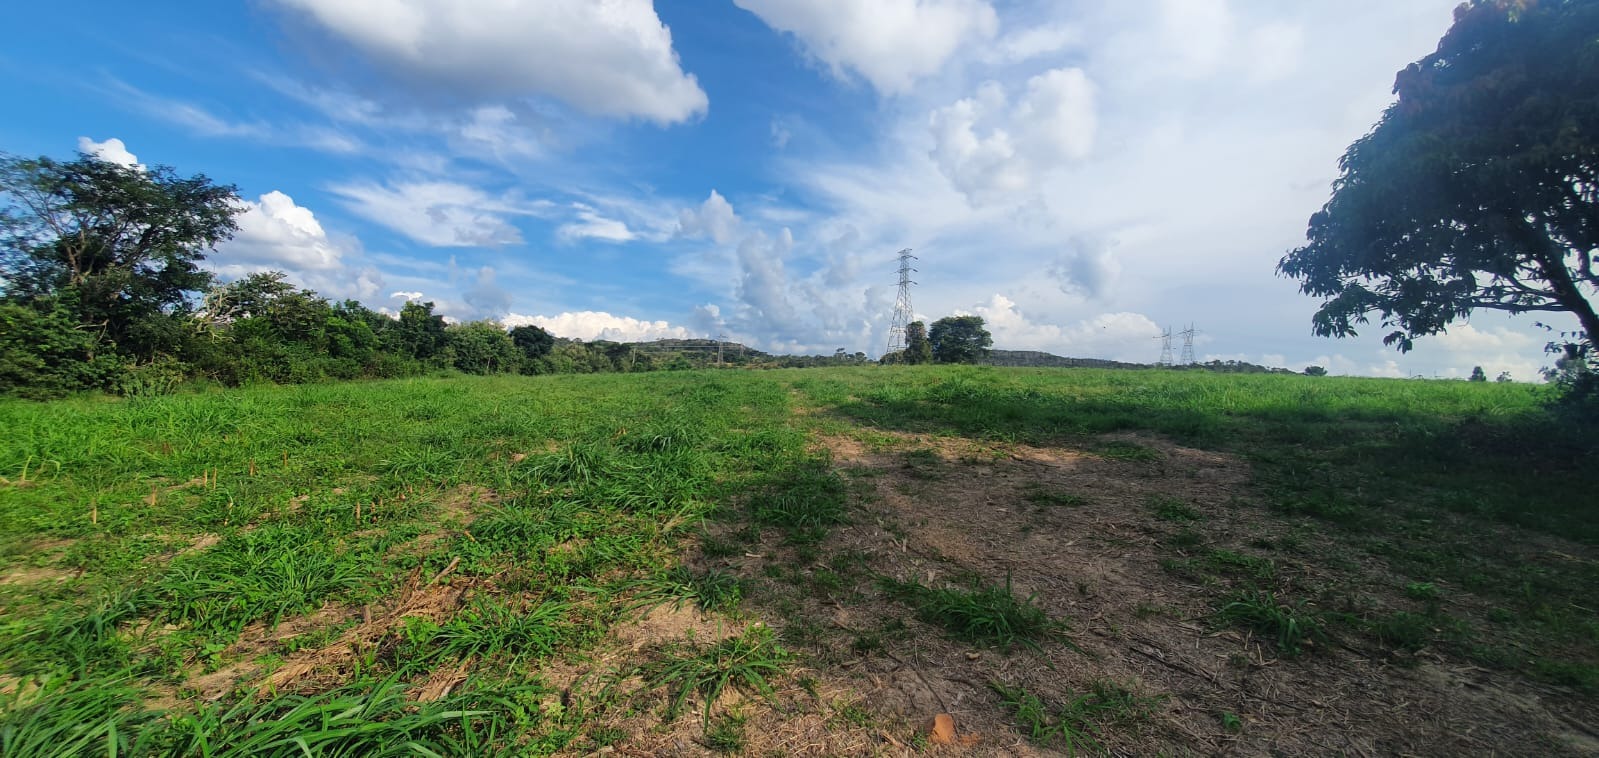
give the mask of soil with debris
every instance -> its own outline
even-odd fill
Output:
[[[1404,661],[1367,643],[1338,641],[1293,658],[1279,656],[1274,642],[1213,623],[1215,591],[1161,565],[1184,554],[1169,544],[1177,532],[1202,523],[1206,547],[1262,554],[1248,547],[1282,537],[1293,525],[1264,511],[1252,498],[1248,465],[1238,459],[1141,435],[1114,435],[1101,442],[1152,449],[1151,460],[1127,460],[1080,450],[893,434],[871,431],[872,446],[843,435],[819,440],[863,495],[850,525],[835,528],[815,556],[801,556],[772,535],[745,557],[696,560],[701,569],[734,570],[746,577],[783,576],[786,566],[807,565],[803,576],[765,581],[751,596],[759,615],[813,657],[822,687],[852,693],[882,721],[877,740],[847,753],[899,753],[910,744],[931,744],[934,716],[949,713],[962,736],[937,754],[1032,755],[1064,753],[1066,744],[1036,745],[1025,737],[991,685],[1019,686],[1047,702],[1066,703],[1106,681],[1119,683],[1151,705],[1147,715],[1088,733],[1101,751],[1117,755],[1588,755],[1599,754],[1594,703],[1565,690],[1423,652]],[[975,577],[1005,583],[1069,624],[1071,642],[1005,652],[955,642],[876,588],[872,575],[936,586]],[[1316,562],[1338,550],[1328,535],[1300,532],[1294,557],[1302,582],[1332,572]],[[1176,498],[1192,511],[1192,523],[1162,520],[1149,503]],[[1355,569],[1372,588],[1399,586],[1379,565]],[[1583,546],[1566,544],[1560,550],[1586,556]],[[819,590],[816,573],[833,573]]]

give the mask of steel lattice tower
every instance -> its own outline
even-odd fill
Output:
[[[1191,365],[1196,362],[1193,347],[1194,338],[1198,332],[1191,323],[1187,329],[1180,333],[1183,338],[1183,344],[1181,356],[1181,365]]]
[[[1173,350],[1172,343],[1173,333],[1168,326],[1163,333],[1155,338],[1162,340],[1162,350],[1160,358],[1156,365],[1159,366],[1171,366],[1173,363]]]
[[[885,354],[906,349],[906,328],[914,319],[914,312],[910,295],[910,287],[916,283],[910,279],[910,275],[917,270],[911,266],[911,261],[919,259],[907,248],[898,252],[899,268],[899,281],[898,294],[889,332],[887,349]]]

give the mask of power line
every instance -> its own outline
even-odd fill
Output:
[[[908,247],[897,254],[899,262],[899,283],[898,294],[889,332],[886,354],[906,349],[906,332],[909,324],[914,318],[914,310],[911,302],[910,287],[916,283],[910,279],[910,275],[918,270],[911,267],[911,260],[919,260]]]

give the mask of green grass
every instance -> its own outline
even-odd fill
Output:
[[[1002,706],[1011,713],[1018,728],[1034,743],[1047,748],[1061,747],[1074,756],[1080,751],[1099,753],[1104,749],[1100,741],[1108,728],[1134,726],[1150,714],[1160,698],[1140,696],[1120,684],[1106,680],[1093,682],[1088,690],[1055,703],[1049,703],[1020,686],[1010,686],[1000,682],[991,682],[989,686],[1000,697]]]
[[[1008,576],[1003,585],[975,585],[968,587],[928,587],[913,581],[905,582],[884,578],[879,582],[888,594],[912,606],[922,620],[941,628],[957,639],[974,644],[1009,650],[1019,644],[1038,650],[1042,643],[1066,640],[1066,626],[1063,621],[1052,618],[1038,605],[1036,596],[1018,598],[1014,593]]]
[[[1267,591],[1245,591],[1232,594],[1221,601],[1214,616],[1216,622],[1244,627],[1272,641],[1280,654],[1290,657],[1297,656],[1310,647],[1326,644],[1329,640],[1323,620],[1304,603],[1288,603]]]
[[[0,754],[175,754],[241,754],[193,741],[286,751],[267,720],[284,718],[317,752],[392,755],[413,741],[443,754],[554,751],[594,726],[576,706],[559,717],[541,710],[535,671],[549,659],[586,655],[643,595],[731,611],[751,586],[727,568],[682,569],[688,544],[724,567],[746,552],[780,549],[803,564],[785,573],[826,598],[855,603],[870,555],[848,565],[826,562],[823,548],[872,488],[840,473],[807,439],[809,429],[851,430],[891,450],[901,432],[1069,447],[1124,461],[1136,477],[1167,469],[1155,447],[1099,436],[1130,431],[1241,457],[1253,475],[1248,495],[1215,519],[1178,497],[1151,498],[1145,513],[1165,521],[1171,568],[1202,579],[1219,623],[1254,630],[1287,655],[1322,645],[1329,628],[1396,651],[1422,649],[1590,693],[1599,691],[1599,619],[1592,596],[1599,564],[1528,546],[1508,526],[1599,545],[1599,502],[1592,497],[1593,432],[1547,412],[1547,388],[1513,384],[942,366],[539,377],[438,378],[0,404],[0,575],[33,579],[0,582],[0,682],[11,690],[0,710]],[[380,615],[407,592],[463,591],[462,607],[406,622],[307,694],[234,695],[206,705],[176,697],[191,676],[228,663],[276,665],[337,641],[364,609]],[[972,644],[1005,648],[1064,640],[1064,624],[1009,588],[891,586],[923,619]],[[740,683],[756,690],[786,665],[774,642],[745,642],[748,666],[715,644],[671,647],[648,673],[674,699]],[[1335,591],[1299,585],[1310,563],[1334,573],[1369,564],[1418,581],[1373,589],[1387,600],[1333,615]],[[412,677],[465,663],[471,677],[439,706],[398,705]],[[304,622],[326,608],[340,625],[300,630],[255,661],[234,646]],[[950,468],[930,450],[905,454],[917,486],[935,490]],[[1077,506],[1086,494],[1023,485],[1019,496],[1037,507]],[[1248,553],[1215,529],[1234,520],[1271,522],[1251,543]],[[900,636],[867,634],[861,652],[904,644]],[[1479,621],[1458,606],[1493,609]],[[756,546],[775,531],[786,546]]]
[[[704,720],[709,726],[716,702],[728,687],[737,687],[768,697],[773,691],[772,681],[785,672],[792,655],[777,643],[770,628],[756,625],[739,635],[709,644],[682,643],[669,645],[657,660],[642,668],[640,673],[648,689],[665,691],[668,702],[665,713],[668,720],[682,713],[694,695],[698,695],[704,702]]]

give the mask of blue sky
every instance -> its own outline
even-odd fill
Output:
[[[1464,376],[1474,365],[1532,380],[1546,337],[1529,322],[1484,314],[1404,356],[1382,347],[1379,330],[1339,342],[1310,336],[1311,301],[1272,271],[1326,197],[1339,154],[1381,114],[1396,71],[1434,48],[1457,0],[1159,0],[1060,2],[1022,0],[271,0],[141,4],[65,0],[11,8],[13,28],[55,31],[11,38],[0,54],[0,93],[14,107],[0,125],[0,150],[62,156],[81,148],[117,160],[166,165],[236,184],[249,205],[238,235],[211,259],[222,277],[273,268],[324,294],[394,311],[411,296],[434,301],[448,317],[539,324],[564,337],[634,339],[718,335],[777,352],[882,351],[894,295],[894,251],[911,246],[921,258],[914,303],[924,318],[971,312],[986,317],[999,347],[1148,362],[1159,354],[1159,328],[1196,323],[1200,358],[1234,358],[1296,368],[1315,362],[1343,374]]]

